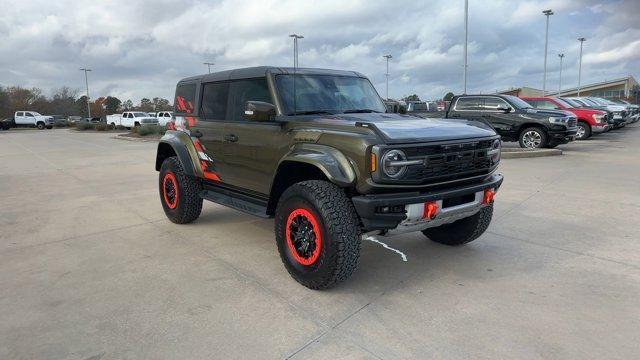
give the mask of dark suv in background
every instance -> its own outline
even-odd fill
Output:
[[[501,137],[503,141],[516,141],[524,148],[551,148],[574,140],[577,132],[577,117],[569,112],[558,110],[552,110],[534,109],[531,105],[515,96],[503,95],[462,95],[454,97],[445,113],[434,113],[436,117],[442,117],[454,119],[481,121],[492,126]]]

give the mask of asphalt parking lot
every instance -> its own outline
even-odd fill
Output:
[[[374,243],[364,242],[360,267],[352,279],[329,291],[311,291],[292,280],[282,265],[275,246],[272,220],[259,219],[207,202],[200,218],[191,225],[175,225],[166,220],[158,199],[157,174],[153,169],[156,144],[114,140],[110,134],[73,132],[68,130],[0,132],[0,355],[0,359],[80,359],[343,358],[592,358],[627,359],[640,358],[640,123],[563,147],[564,156],[504,160],[500,168],[506,180],[497,197],[495,218],[486,235],[465,247],[451,248],[429,242],[418,233],[384,240],[407,254],[408,261]]]

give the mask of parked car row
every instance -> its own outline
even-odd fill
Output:
[[[454,97],[445,111],[431,111],[424,107],[413,106],[409,113],[426,118],[454,118],[479,121],[489,124],[501,135],[503,141],[511,141],[518,142],[522,148],[551,148],[575,140],[584,140],[596,134],[623,127],[627,124],[638,121],[639,113],[638,106],[622,101],[617,103],[604,99],[593,97],[518,97],[507,95],[491,94],[493,95],[463,95]]]

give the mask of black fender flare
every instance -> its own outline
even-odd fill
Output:
[[[169,146],[178,158],[186,175],[196,177],[203,177],[202,169],[199,165],[199,156],[191,138],[188,134],[182,131],[167,131],[164,136],[160,139],[157,150],[155,170],[159,171],[164,159],[172,155],[168,148]]]
[[[312,165],[321,170],[328,180],[341,187],[348,187],[355,183],[357,174],[349,159],[340,151],[335,148],[324,145],[305,143],[300,143],[293,146],[291,150],[281,159],[278,168],[282,163],[287,161],[304,163]]]

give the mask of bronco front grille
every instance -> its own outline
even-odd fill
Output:
[[[487,153],[491,148],[492,140],[482,140],[478,141],[454,144],[430,145],[406,147],[402,148],[407,156],[408,160],[426,159],[425,164],[409,166],[404,176],[399,180],[417,184],[426,184],[463,179],[490,173],[492,170],[492,163]]]

